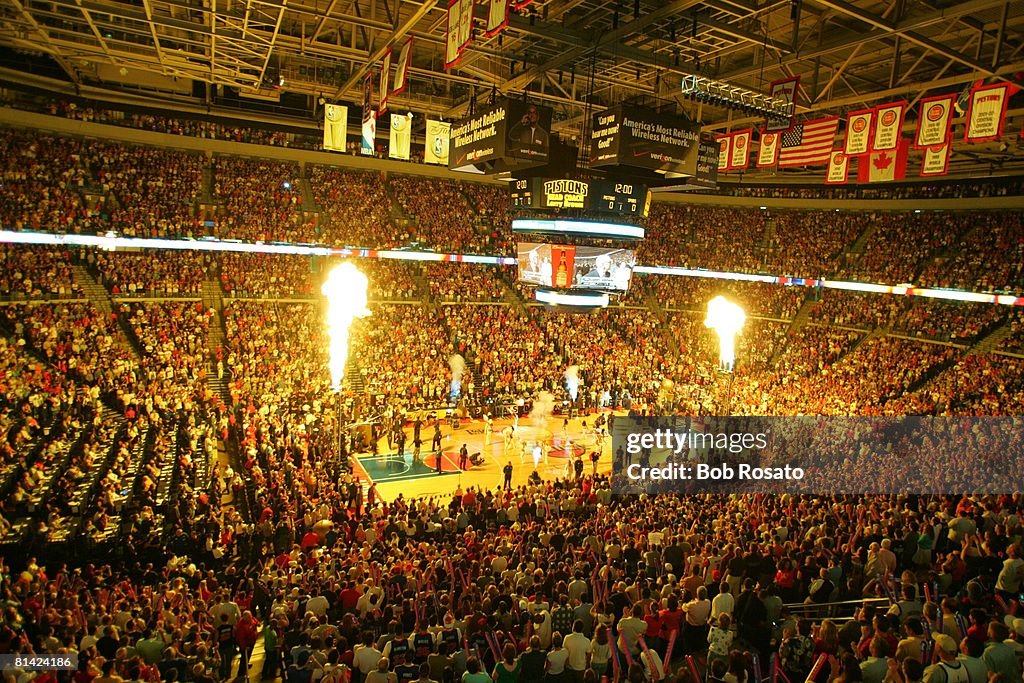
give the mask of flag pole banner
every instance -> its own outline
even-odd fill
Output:
[[[831,155],[835,136],[838,129],[839,116],[832,116],[796,124],[793,129],[781,134],[779,160],[778,167],[790,167],[828,164]]]
[[[879,106],[875,108],[875,118],[871,144],[871,151],[886,151],[896,149],[900,142],[907,104],[905,101],[893,103]]]
[[[410,156],[411,138],[411,129],[412,119],[409,115],[392,113],[390,117],[389,152],[389,157],[401,160],[409,160]]]
[[[779,134],[764,130],[760,130],[760,143],[757,160],[756,164],[758,168],[763,168],[775,166],[778,162],[779,148]]]
[[[920,172],[920,176],[927,177],[943,176],[947,175],[952,142],[952,136],[950,135],[944,144],[927,148],[924,151]]]
[[[509,19],[509,0],[491,0],[488,4],[488,14],[486,28],[484,35],[488,38],[495,36],[507,27]]]
[[[828,164],[828,168],[825,180],[825,184],[846,184],[848,180],[849,164],[849,157],[841,150],[833,150],[830,156]]]
[[[743,170],[748,169],[750,144],[752,133],[752,129],[742,130],[744,131],[735,132],[732,136],[729,170]]]
[[[731,147],[732,135],[727,134],[725,135],[721,135],[716,138],[720,145],[720,150],[718,166],[719,172],[724,172],[729,170],[729,165],[731,161]]]
[[[323,147],[325,151],[337,151],[344,152],[347,140],[348,109],[346,105],[325,104],[323,139]]]
[[[411,49],[414,38],[411,35],[403,44],[399,56],[394,83],[394,88],[391,94],[393,96],[403,93],[406,89],[408,73],[411,61]]]
[[[381,70],[378,96],[379,98],[378,115],[383,115],[387,110],[387,103],[390,92],[390,76],[392,57],[392,50],[388,49],[383,58]]]
[[[967,122],[964,141],[968,143],[974,143],[985,142],[999,139],[1002,134],[1009,94],[1009,85],[1005,83],[978,87],[970,92],[967,116]]]
[[[791,78],[778,80],[771,83],[769,87],[769,96],[773,99],[784,100],[789,106],[789,117],[778,119],[766,119],[766,130],[773,132],[784,132],[793,129],[795,118],[795,113],[800,77],[796,76]]]
[[[449,161],[450,133],[451,123],[427,119],[426,132],[424,163],[448,166]]]
[[[944,144],[948,136],[951,122],[952,107],[956,97],[954,93],[921,99],[914,144],[916,149],[923,149]]]
[[[872,123],[874,115],[874,110],[863,110],[847,114],[847,121],[845,141],[843,151],[846,156],[858,156],[870,152],[869,146],[872,130]]]

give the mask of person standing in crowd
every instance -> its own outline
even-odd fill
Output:
[[[512,488],[512,484],[513,466],[511,461],[509,460],[503,469],[504,480],[503,489],[509,492]]]

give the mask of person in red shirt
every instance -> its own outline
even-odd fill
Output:
[[[259,628],[259,622],[255,619],[250,611],[245,611],[235,626],[234,635],[240,653],[239,672],[239,677],[248,678],[248,663],[254,646],[257,639]]]
[[[361,595],[360,591],[357,589],[354,581],[350,581],[340,593],[339,596],[342,608],[346,611],[355,611],[359,599]]]

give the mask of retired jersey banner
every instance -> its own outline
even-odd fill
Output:
[[[396,95],[401,94],[405,90],[407,83],[407,79],[411,58],[411,50],[413,39],[412,35],[404,42],[399,55],[393,88],[391,95]]]
[[[728,170],[731,159],[731,147],[732,135],[722,135],[717,138],[720,146],[718,168],[719,172],[724,172]]]
[[[845,154],[843,150],[833,150],[829,158],[827,174],[826,173],[825,184],[844,184],[848,182],[849,162],[849,156]]]
[[[323,150],[328,151],[345,151],[346,145],[348,110],[347,106],[335,104],[325,104],[323,139]]]
[[[760,143],[756,167],[762,168],[775,166],[778,160],[780,134],[762,130],[760,133]]]
[[[411,136],[411,128],[412,118],[406,114],[396,114],[392,113],[390,117],[389,157],[394,159],[409,160],[410,156]]]
[[[907,102],[898,102],[893,104],[881,105],[875,108],[875,119],[871,145],[871,151],[882,151],[895,150],[900,143]]]
[[[509,15],[509,0],[490,0],[488,4],[488,12],[485,36],[489,38],[494,36],[501,32],[508,25]]]
[[[463,0],[450,0],[447,6],[446,39],[445,48],[444,68],[449,69],[457,62],[461,54],[459,39],[460,37],[460,25]]]
[[[844,147],[844,153],[848,156],[855,156],[865,154],[870,151],[869,144],[874,110],[863,110],[865,111],[852,112],[848,114]]]
[[[920,173],[921,177],[940,176],[945,176],[948,172],[948,167],[952,143],[952,136],[949,136],[944,144],[927,148],[924,151]]]
[[[450,130],[451,126],[449,122],[437,121],[428,119],[426,123],[426,131],[424,163],[448,166],[449,160]]]
[[[956,98],[956,94],[948,94],[922,99],[919,106],[919,114],[914,144],[918,150],[945,144],[949,133],[953,104]]]
[[[965,142],[972,143],[991,141],[1001,137],[1009,95],[1009,85],[1005,83],[979,87],[970,92],[965,137]]]
[[[788,104],[789,116],[779,119],[768,118],[766,122],[766,130],[773,132],[782,132],[791,130],[793,126],[800,78],[798,75],[792,78],[779,80],[769,84],[769,96],[773,99],[782,100]]]
[[[380,116],[387,111],[387,103],[390,92],[390,76],[392,57],[392,50],[388,49],[383,58],[380,77],[379,88],[379,101],[378,112]]]
[[[752,129],[737,132],[732,135],[730,158],[729,166],[730,170],[742,170],[748,168],[749,160],[750,143],[752,135]]]

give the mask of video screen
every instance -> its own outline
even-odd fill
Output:
[[[561,245],[529,243],[518,243],[517,249],[519,281],[528,284],[566,289],[607,290],[624,292],[628,290],[635,263],[635,254],[633,250],[609,247]]]

